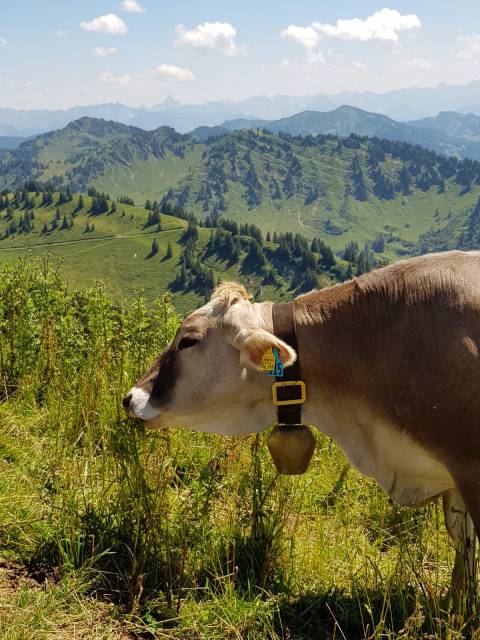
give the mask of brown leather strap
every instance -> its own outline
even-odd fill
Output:
[[[299,356],[294,317],[293,302],[286,303],[274,303],[272,309],[273,326],[274,334],[292,347],[297,352],[297,359],[294,364],[284,369],[284,376],[276,378],[277,382],[302,380],[301,376]],[[301,404],[278,406],[277,410],[278,424],[297,425],[302,423],[301,416]],[[297,399],[299,395],[298,387],[286,387],[278,390],[278,399],[283,400]]]

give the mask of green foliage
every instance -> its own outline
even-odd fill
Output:
[[[159,248],[159,244],[157,239],[155,237],[152,242],[151,250],[149,256],[150,257],[152,257],[158,254]]]

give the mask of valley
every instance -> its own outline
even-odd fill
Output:
[[[424,236],[438,238],[448,228],[448,242],[428,242],[428,249],[452,248],[458,244],[468,217],[480,196],[480,163],[436,154],[417,145],[354,135],[343,138],[334,135],[296,136],[257,129],[234,131],[200,141],[192,135],[183,135],[164,127],[151,132],[112,122],[83,118],[62,129],[25,142],[16,150],[0,152],[0,187],[18,189],[28,180],[52,186],[55,190],[70,189],[74,192],[86,192],[91,186],[118,199],[126,195],[141,205],[153,199],[177,206],[201,220],[221,216],[256,225],[265,233],[297,232],[311,240],[318,236],[338,254],[351,241],[360,245],[378,240],[384,247],[381,253],[389,260],[414,253],[425,247]]]

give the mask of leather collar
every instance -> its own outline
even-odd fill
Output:
[[[277,398],[279,402],[274,402],[277,406],[277,416],[279,424],[292,425],[302,425],[301,412],[301,407],[306,398],[302,394],[302,385],[304,394],[305,385],[301,375],[300,359],[295,325],[293,301],[286,303],[274,303],[272,307],[273,331],[275,335],[294,349],[297,354],[297,358],[293,365],[284,368],[283,377],[277,377],[275,386]],[[282,404],[282,402],[293,402],[292,404]],[[287,383],[284,387],[281,383]]]

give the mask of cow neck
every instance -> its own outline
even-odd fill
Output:
[[[272,307],[273,334],[285,342],[294,349],[297,355],[296,361],[290,366],[284,368],[283,377],[276,377],[276,382],[297,381],[301,380],[300,358],[296,333],[293,302],[285,303],[274,303]],[[277,419],[279,424],[292,425],[298,425],[302,423],[301,414],[301,404],[294,404],[290,405],[277,406]],[[289,389],[286,387],[285,392],[289,395]]]

